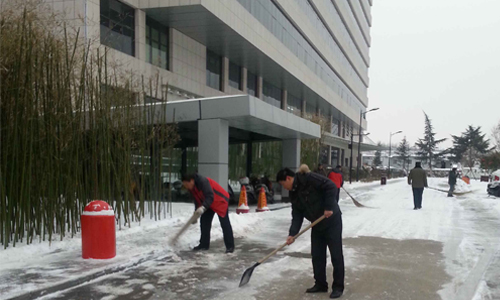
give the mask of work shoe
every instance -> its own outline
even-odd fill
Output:
[[[306,293],[324,293],[328,292],[328,287],[315,284],[313,287],[306,290]]]
[[[331,294],[330,293],[330,298],[333,299],[339,298],[343,295],[343,291],[337,290],[333,290]]]
[[[227,254],[235,252],[234,251],[234,247],[230,247],[232,248],[227,248],[225,252]]]
[[[208,247],[204,247],[200,245],[199,245],[195,247],[194,246],[193,251],[206,251],[210,249]]]
[[[415,206],[413,210],[418,210],[417,206],[416,208]]]

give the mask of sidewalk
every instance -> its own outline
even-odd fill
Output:
[[[168,239],[192,212],[192,204],[177,204],[174,218],[158,222],[148,222],[117,233],[118,257],[108,261],[82,260],[79,237],[55,243],[50,248],[45,244],[11,249],[0,253],[0,298],[34,299],[43,294],[32,292],[42,289],[52,293],[40,299],[197,299],[327,299],[328,295],[305,295],[304,290],[313,285],[309,235],[305,235],[264,264],[256,268],[249,285],[238,289],[238,283],[244,270],[285,241],[291,218],[289,208],[261,214],[230,215],[236,239],[236,252],[230,255],[225,254],[218,220],[213,223],[211,248],[208,252],[194,253],[189,249],[197,244],[199,237],[199,225],[187,230],[175,252],[168,248]],[[500,260],[500,200],[486,197],[483,184],[473,181],[471,193],[447,199],[446,193],[430,190],[424,192],[423,210],[414,211],[411,190],[404,179],[393,179],[385,187],[375,183],[346,185],[346,189],[360,202],[374,208],[356,208],[345,193],[341,192],[340,206],[343,213],[344,254],[346,267],[346,290],[342,299],[430,299],[461,300],[500,299],[500,272],[497,267]],[[442,185],[442,180],[431,180],[432,184]],[[332,273],[329,262],[327,273]]]
[[[0,251],[0,299],[35,299],[40,296],[63,290],[106,275],[119,272],[132,267],[141,265],[148,261],[175,255],[168,241],[191,215],[193,210],[192,204],[186,203],[174,203],[173,218],[157,221],[147,219],[142,221],[141,225],[134,223],[131,228],[123,228],[117,232],[117,256],[109,260],[85,260],[81,258],[81,238],[79,233],[73,238],[66,237],[63,241],[53,241],[50,247],[47,242],[30,245],[19,244],[15,247]],[[231,219],[235,235],[241,234],[253,227],[262,217],[257,214],[248,214],[243,217],[231,213]],[[180,239],[178,243],[178,249],[189,249],[197,244],[199,239],[199,225],[193,225]],[[212,234],[213,238],[223,238],[217,221],[213,227]]]

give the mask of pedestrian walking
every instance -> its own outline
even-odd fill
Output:
[[[311,237],[311,245],[312,261],[314,273],[315,285],[306,291],[308,293],[328,292],[328,285],[326,275],[327,255],[326,250],[329,249],[334,270],[333,275],[334,280],[332,286],[332,292],[329,298],[338,298],[342,296],[344,288],[344,278],[345,274],[343,253],[342,248],[342,221],[341,212],[337,202],[337,188],[333,182],[326,177],[318,174],[309,172],[307,166],[302,165],[298,173],[296,173],[287,168],[280,170],[277,175],[277,181],[286,189],[290,191],[290,195],[292,206],[292,222],[289,231],[289,235],[286,242],[290,245],[294,242],[294,237],[299,231],[302,225],[304,218],[312,222],[324,215],[325,219],[312,228]]]
[[[415,168],[413,168],[408,176],[408,185],[412,185],[414,201],[414,210],[421,209],[422,207],[423,194],[424,188],[428,188],[427,181],[427,175],[425,170],[421,166],[421,162],[416,162]]]
[[[453,197],[453,194],[457,180],[458,175],[456,166],[455,168],[454,166],[450,172],[449,171],[448,182],[450,188],[448,192],[448,197]]]
[[[234,253],[234,240],[232,228],[229,218],[228,213],[229,195],[218,183],[211,179],[197,174],[182,175],[182,182],[184,187],[191,193],[196,209],[195,213],[201,216],[200,222],[201,232],[200,244],[192,250],[197,251],[208,250],[210,246],[210,235],[213,217],[217,213],[223,233],[224,241],[226,248],[226,253]]]
[[[342,172],[342,167],[339,165],[331,171],[328,175],[328,178],[336,185],[337,189],[337,203],[339,202],[340,198],[340,190],[343,186],[344,182]]]

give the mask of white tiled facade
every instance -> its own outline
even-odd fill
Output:
[[[247,93],[247,70],[258,76],[256,96],[263,99],[263,83],[268,81],[281,90],[281,107],[287,109],[287,96],[293,92],[295,96],[324,116],[331,117],[337,130],[334,134],[347,139],[351,137],[344,132],[358,132],[360,113],[365,111],[368,106],[367,90],[369,82],[368,76],[372,0],[119,0],[134,10],[135,26],[134,56],[129,55],[108,47],[110,56],[120,63],[121,67],[137,76],[152,77],[159,75],[164,85],[168,84],[171,92],[168,96],[170,100]],[[100,0],[44,0],[57,10],[63,12],[66,20],[75,22],[84,37],[100,44]],[[290,22],[328,67],[317,66],[313,68],[307,65],[257,18],[260,13],[266,14],[265,9],[273,10],[269,22]],[[168,28],[168,69],[157,67],[146,61],[146,19],[154,20]],[[207,49],[221,56],[221,89],[210,88],[207,84]],[[241,67],[241,79],[240,90],[228,85],[228,73],[230,61]],[[328,84],[314,71],[319,68],[335,74],[335,85]],[[218,28],[229,34],[221,34]],[[366,129],[366,120],[361,126]],[[305,106],[298,107],[303,111]]]

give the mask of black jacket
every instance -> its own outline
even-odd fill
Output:
[[[457,181],[457,173],[454,171],[450,171],[449,173],[448,184],[453,185],[455,185]]]
[[[314,173],[297,173],[295,177],[293,188],[290,195],[292,206],[292,223],[289,232],[289,236],[295,236],[299,231],[305,218],[311,222],[313,222],[323,215],[325,210],[333,211],[333,216],[341,213],[340,209],[337,202],[337,188],[331,180],[324,176]],[[315,228],[321,230],[331,225],[334,218],[331,217],[317,224]]]

